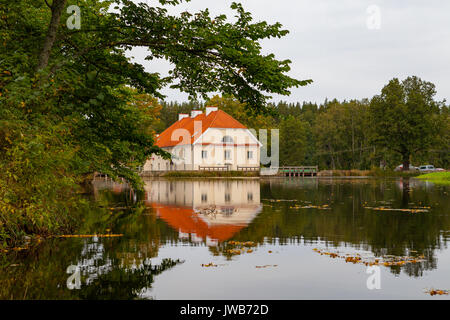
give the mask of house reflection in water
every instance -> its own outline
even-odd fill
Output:
[[[151,180],[146,182],[145,189],[145,197],[146,205],[153,207],[160,218],[165,221],[173,228],[179,231],[179,238],[199,243],[204,242],[209,246],[213,246],[232,237],[251,222],[263,210],[260,201],[260,184],[258,180],[205,180],[201,181],[189,180],[181,181]]]

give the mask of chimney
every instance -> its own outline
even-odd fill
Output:
[[[211,107],[206,107],[206,116],[208,116],[211,112],[218,111],[218,107],[213,107],[209,106]]]
[[[201,110],[192,110],[191,113],[191,118],[195,118],[198,114],[199,115],[203,113]]]
[[[179,121],[187,117],[189,117],[189,114],[179,114],[178,119]]]

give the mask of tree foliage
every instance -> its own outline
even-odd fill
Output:
[[[301,164],[305,162],[306,150],[306,146],[308,125],[305,121],[300,118],[296,118],[292,116],[288,116],[287,118],[283,120],[280,124],[280,165],[288,166],[292,165]]]
[[[372,100],[370,106],[370,111],[372,134],[372,141],[376,144],[398,153],[402,156],[403,170],[408,170],[411,156],[417,152],[427,150],[435,140],[438,129],[438,123],[439,105],[434,99],[436,92],[434,84],[424,81],[419,78],[414,76],[408,78],[401,82],[395,78],[390,81],[382,90],[380,95],[375,96]]]
[[[290,88],[309,84],[309,80],[298,80],[285,75],[289,70],[290,60],[277,60],[273,54],[263,55],[259,41],[267,38],[281,37],[287,34],[280,24],[254,23],[251,15],[235,2],[231,6],[236,15],[232,23],[224,14],[213,18],[206,9],[196,13],[183,12],[179,15],[170,15],[166,6],[178,4],[182,1],[154,1],[150,4],[125,0],[87,1],[63,0],[24,0],[12,1],[0,0],[0,210],[0,239],[11,241],[26,233],[50,233],[71,225],[70,213],[76,205],[77,186],[96,172],[102,172],[114,178],[124,177],[136,188],[142,187],[142,183],[136,171],[153,152],[168,157],[167,153],[155,146],[153,135],[158,126],[161,107],[156,99],[162,98],[161,89],[170,86],[190,94],[192,98],[219,91],[239,96],[249,109],[260,112],[265,110],[265,102],[271,93],[288,94]],[[143,65],[130,60],[125,53],[137,46],[147,48],[147,59],[166,59],[174,67],[168,77],[146,70]],[[77,5],[81,10],[81,29],[69,29],[65,23],[72,14],[66,10],[69,5]]]
[[[162,116],[158,124],[158,132],[162,131],[178,119],[178,113],[187,113],[194,109],[202,109],[206,106],[217,106],[251,129],[269,129],[269,138],[266,144],[270,143],[270,129],[280,129],[280,160],[283,165],[318,165],[321,170],[328,169],[354,169],[367,170],[382,166],[389,169],[393,169],[403,162],[401,154],[383,145],[375,143],[376,128],[375,119],[371,117],[370,111],[371,101],[367,99],[345,101],[331,100],[326,100],[321,104],[308,102],[298,103],[288,103],[283,101],[267,104],[268,114],[246,115],[246,106],[233,96],[220,96],[216,95],[204,103],[199,103],[192,105],[188,103],[164,102],[160,114],[169,116]],[[423,149],[411,155],[411,162],[417,166],[428,163],[433,164],[437,167],[448,168],[450,164],[449,139],[449,107],[440,102],[435,102],[439,107],[432,114],[433,124],[435,128],[430,139],[434,142]],[[262,147],[270,149],[269,144]],[[394,119],[391,125],[396,125]]]
[[[318,114],[313,130],[316,140],[316,149],[318,157],[325,160],[332,169],[339,168],[349,168],[360,169],[367,168],[370,162],[369,155],[372,148],[368,141],[369,133],[367,129],[369,125],[368,120],[368,100],[362,100],[360,101],[354,100],[347,102],[339,102],[334,100],[326,104],[324,111]]]

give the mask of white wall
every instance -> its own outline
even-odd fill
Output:
[[[237,166],[254,166],[259,167],[260,151],[259,153],[260,147],[256,145],[252,146],[248,146],[248,144],[257,144],[258,142],[252,137],[247,129],[233,129],[209,128],[204,133],[194,144],[194,166],[196,170],[200,166],[221,166],[230,165],[231,170],[237,170]],[[223,143],[222,140],[224,136],[230,136],[233,142],[229,143]],[[231,159],[225,159],[225,150],[230,151]],[[247,151],[252,151],[254,156],[250,159],[247,159]],[[201,158],[202,150],[207,151],[207,158],[203,159]]]
[[[162,148],[175,155],[172,166],[169,161],[163,159],[159,156],[154,155],[144,164],[144,171],[191,170],[199,170],[199,166],[222,166],[229,165],[230,170],[237,170],[237,166],[259,167],[260,161],[260,148],[257,141],[251,135],[247,129],[232,129],[208,128],[204,133],[193,145],[186,145],[167,148]],[[223,136],[230,136],[233,142],[229,143],[222,143]],[[230,151],[231,159],[225,159],[225,150]],[[252,150],[252,158],[247,160],[247,152]],[[202,150],[207,152],[207,158],[202,158]]]

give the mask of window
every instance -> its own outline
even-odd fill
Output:
[[[231,158],[231,151],[229,150],[225,150],[224,153],[224,159],[226,160],[230,160]]]
[[[233,143],[233,140],[231,136],[225,136],[222,138],[222,142],[225,143]]]
[[[227,208],[222,208],[221,211],[223,215],[227,217],[232,215],[234,211],[234,208],[232,207],[225,207]]]
[[[225,196],[225,202],[230,202],[231,200],[231,195],[228,193],[226,193]]]
[[[201,155],[202,159],[206,159],[207,157],[207,151],[206,150],[202,150],[201,153]]]
[[[247,159],[253,159],[253,151],[247,151]]]
[[[247,194],[247,198],[248,202],[252,202],[253,200],[253,193],[252,192],[248,192]]]
[[[207,194],[203,193],[201,196],[201,202],[203,203],[207,202]]]

